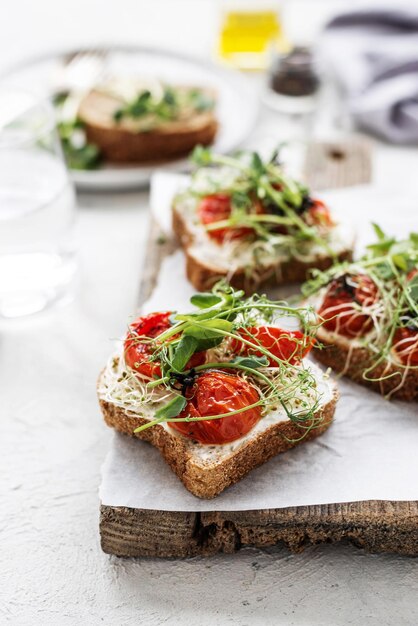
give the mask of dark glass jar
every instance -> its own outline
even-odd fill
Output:
[[[272,64],[270,75],[270,87],[275,93],[286,96],[295,97],[301,97],[312,96],[318,91],[320,84],[320,80],[315,61],[312,52],[306,47],[296,46],[292,51],[285,55],[277,55]]]

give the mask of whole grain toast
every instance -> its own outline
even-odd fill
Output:
[[[107,161],[118,163],[146,163],[167,160],[188,155],[197,144],[209,145],[214,141],[218,128],[218,123],[214,112],[210,111],[195,112],[187,120],[167,121],[150,130],[139,132],[128,122],[123,121],[119,123],[115,122],[113,115],[118,107],[118,103],[112,96],[93,89],[80,103],[78,115],[84,125],[87,141],[97,146]]]
[[[276,455],[322,434],[331,424],[339,394],[335,383],[331,383],[332,395],[328,402],[318,409],[314,416],[315,426],[309,430],[309,422],[305,424],[303,429],[289,419],[272,424],[252,437],[246,437],[244,443],[221,459],[202,459],[195,452],[197,446],[202,446],[161,425],[156,425],[138,433],[134,433],[135,429],[144,424],[146,420],[108,401],[99,395],[99,402],[106,424],[127,435],[147,441],[158,448],[164,459],[190,492],[198,497],[207,499],[214,498],[226,488],[239,481],[251,471]]]

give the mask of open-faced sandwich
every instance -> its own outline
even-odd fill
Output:
[[[259,296],[243,299],[243,293],[220,285],[210,293],[194,295],[191,301],[195,308],[192,312],[181,314],[169,311],[153,313],[139,317],[129,327],[122,351],[111,359],[99,378],[98,396],[106,424],[121,432],[150,442],[159,449],[164,458],[189,491],[202,498],[212,498],[275,455],[323,433],[331,423],[338,395],[336,385],[316,366],[305,358],[313,345],[312,309],[292,309],[284,302],[274,302]],[[302,330],[289,330],[284,326],[296,321]]]
[[[271,160],[263,162],[257,153],[242,153],[235,158],[214,155],[208,149],[197,148],[193,156],[198,166],[187,189],[175,196],[173,203],[173,227],[186,253],[187,276],[197,290],[209,290],[219,279],[225,279],[233,286],[252,293],[265,283],[276,285],[304,281],[310,268],[327,269],[335,260],[351,259],[353,236],[337,222],[326,205],[311,194],[307,187],[287,176],[274,154]]]
[[[339,264],[325,272],[315,272],[314,277],[303,286],[303,291],[317,311],[319,324],[317,334],[319,342],[314,352],[317,359],[324,364],[385,396],[411,401],[418,399],[418,234],[411,234],[409,239],[400,241],[385,235],[376,224],[377,242],[369,246],[366,254],[356,262]]]
[[[216,97],[212,90],[196,86],[164,84],[156,80],[141,81],[130,79],[118,79],[97,85],[77,103],[77,108],[70,119],[62,118],[59,128],[70,165],[75,169],[92,168],[102,160],[118,163],[149,163],[187,156],[197,144],[208,145],[214,141],[218,126],[215,114]],[[60,109],[64,110],[65,101],[60,101]]]

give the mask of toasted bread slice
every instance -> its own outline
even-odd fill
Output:
[[[253,469],[261,465],[272,457],[297,445],[321,435],[331,424],[339,394],[335,383],[327,378],[317,366],[310,364],[317,378],[322,394],[319,406],[313,418],[315,426],[309,430],[310,422],[305,423],[303,428],[288,419],[285,413],[279,410],[268,414],[245,436],[229,444],[219,445],[203,445],[186,438],[166,424],[160,424],[135,434],[135,429],[154,416],[145,417],[110,400],[107,393],[109,379],[112,375],[110,365],[102,372],[98,384],[99,401],[106,424],[120,432],[149,442],[159,450],[165,460],[191,493],[198,497],[209,499],[214,497],[244,477]]]
[[[189,212],[175,203],[173,207],[173,229],[184,249],[186,260],[186,271],[188,279],[198,291],[208,291],[221,279],[226,279],[235,289],[242,289],[249,294],[255,292],[262,286],[277,286],[287,284],[303,282],[307,279],[309,270],[313,268],[324,270],[330,267],[335,260],[322,251],[317,251],[313,257],[308,259],[291,257],[273,256],[266,262],[258,265],[245,263],[244,256],[241,261],[239,257],[233,261],[227,256],[223,257],[222,247],[226,251],[226,245],[220,245],[212,241],[206,234],[203,227],[197,227],[192,222]],[[340,241],[337,256],[338,261],[352,260],[352,246],[342,246]]]
[[[380,363],[369,371],[366,378],[363,371],[373,366],[373,356],[368,349],[357,342],[320,328],[317,334],[317,338],[324,348],[314,350],[313,354],[318,361],[331,368],[336,372],[344,375],[356,382],[373,390],[388,398],[410,401],[418,400],[418,370],[399,367],[394,360],[390,362],[386,360]]]
[[[107,161],[118,163],[143,163],[167,160],[188,155],[197,144],[208,145],[213,142],[218,128],[218,124],[213,111],[192,112],[186,117],[173,121],[164,121],[154,128],[149,130],[141,128],[141,123],[133,119],[125,118],[119,122],[115,122],[114,115],[121,105],[121,100],[112,94],[95,89],[84,97],[80,104],[78,114],[85,127],[87,141],[97,146]]]

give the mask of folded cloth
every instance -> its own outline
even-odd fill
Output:
[[[404,144],[418,143],[418,9],[401,8],[384,10],[373,8],[339,14],[326,25],[320,47],[325,62],[330,65],[347,98],[347,105],[356,125],[360,128],[371,132],[393,143]]]

